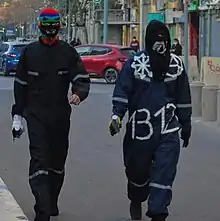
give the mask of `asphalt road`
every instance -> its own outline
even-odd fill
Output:
[[[126,183],[122,159],[122,151],[121,142],[123,133],[113,138],[109,136],[107,128],[109,119],[111,112],[111,95],[113,86],[102,84],[92,84],[92,89],[89,98],[79,107],[73,109],[71,134],[70,136],[71,146],[68,158],[67,169],[67,174],[64,187],[61,195],[60,204],[61,216],[52,220],[61,221],[128,221],[128,203],[125,190]],[[220,154],[220,130],[215,128],[212,124],[205,125],[201,122],[195,121],[193,128],[193,133],[190,148],[182,150],[180,160],[178,173],[174,187],[174,196],[171,208],[171,216],[167,221],[215,221],[219,220],[220,178],[220,162],[219,158]],[[10,107],[13,99],[11,90],[12,84],[12,79],[0,78],[0,98],[0,175],[5,181],[11,191],[28,217],[32,221],[34,215],[32,210],[33,200],[28,183],[28,165],[29,161],[28,144],[26,134],[19,140],[15,143],[12,142],[11,133]]]

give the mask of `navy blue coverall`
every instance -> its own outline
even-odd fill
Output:
[[[156,215],[168,215],[168,206],[170,205],[172,196],[172,186],[175,179],[180,150],[180,141],[178,132],[183,125],[191,122],[191,98],[188,78],[181,59],[171,53],[171,59],[169,69],[163,81],[159,82],[153,79],[152,72],[149,62],[149,57],[146,51],[142,51],[131,59],[127,61],[117,80],[113,96],[113,114],[119,116],[122,120],[128,109],[128,121],[126,127],[126,132],[123,145],[124,161],[128,183],[128,197],[131,201],[142,202],[148,200],[148,210],[147,214],[150,218]]]

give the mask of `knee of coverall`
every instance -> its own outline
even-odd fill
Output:
[[[69,118],[67,121],[66,119],[64,120],[52,128],[51,127],[50,134],[50,138],[49,157],[49,168],[58,173],[64,171],[64,169],[68,152],[69,146],[69,136],[70,122]]]
[[[172,186],[176,175],[177,165],[179,157],[180,149],[180,143],[179,136],[178,132],[176,132],[161,136],[162,137],[161,143],[158,147],[155,152],[155,159],[152,165],[151,169],[150,180],[149,187],[150,185],[150,197],[148,202],[148,206],[150,213],[155,214],[165,214],[169,212],[167,208],[170,204],[172,197]]]
[[[29,145],[31,159],[30,164],[30,176],[32,177],[38,174],[40,175],[44,173],[48,173],[47,168],[48,170],[48,165],[49,145],[49,138],[47,134],[47,132],[43,124],[37,120],[33,118],[34,119],[30,118],[27,120],[28,134],[29,138],[30,146]]]
[[[153,149],[149,146],[140,146],[139,147],[138,142],[133,141],[134,146],[131,149],[126,164],[126,175],[129,181],[138,187],[144,186],[148,183],[150,175],[150,171],[152,163],[153,155]]]

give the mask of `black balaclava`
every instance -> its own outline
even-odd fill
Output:
[[[145,44],[146,49],[148,54],[149,54],[150,63],[153,74],[153,78],[156,80],[163,80],[165,76],[169,69],[170,59],[170,55],[171,41],[169,31],[165,24],[161,22],[156,20],[152,20],[148,25],[146,29]]]

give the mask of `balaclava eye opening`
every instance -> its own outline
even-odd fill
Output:
[[[145,41],[145,45],[148,55],[149,53],[150,64],[152,69],[153,75],[153,77],[157,80],[162,80],[169,69],[170,59],[170,55],[171,41],[169,31],[165,24],[159,21],[155,20],[152,20],[148,25],[146,31]]]
[[[39,21],[39,22],[38,26],[41,32],[43,37],[49,40],[55,39],[58,33],[60,28],[60,16],[58,11],[52,8],[46,8],[40,12]]]

